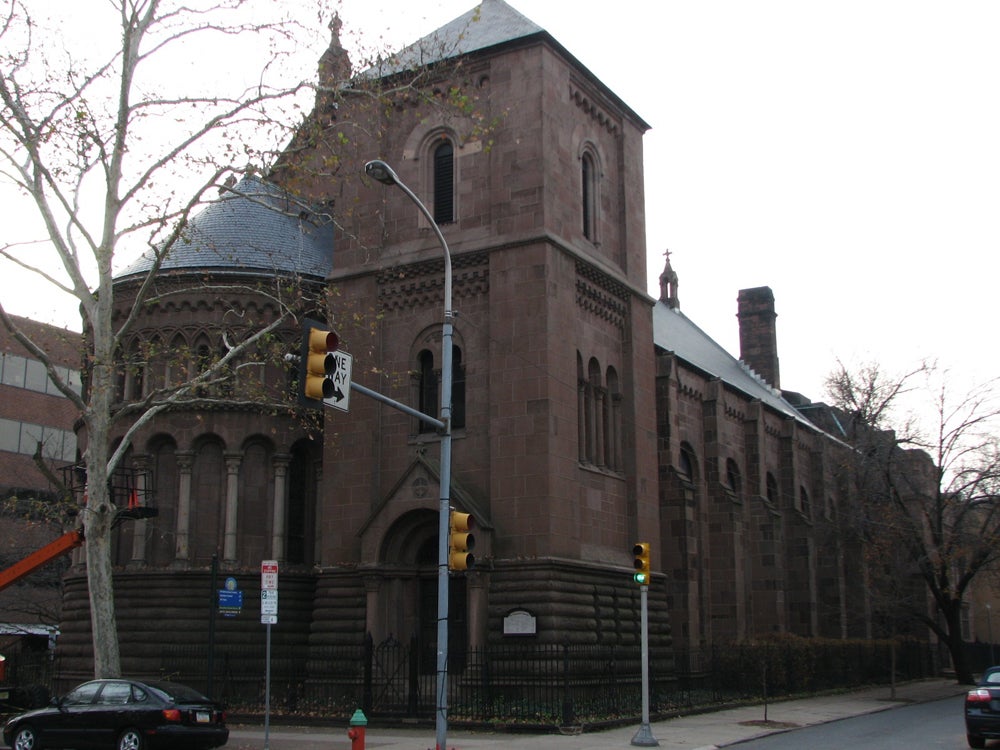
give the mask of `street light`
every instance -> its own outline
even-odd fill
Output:
[[[436,746],[440,750],[445,750],[447,730],[447,692],[449,557],[450,513],[451,433],[452,359],[453,318],[452,303],[452,269],[450,251],[443,235],[429,210],[403,182],[389,165],[380,160],[371,160],[365,166],[365,173],[382,184],[399,187],[417,206],[433,228],[444,253],[444,318],[442,330],[442,364],[440,418],[444,425],[441,442],[440,491],[439,518],[437,665]]]

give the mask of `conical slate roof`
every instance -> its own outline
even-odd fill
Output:
[[[217,200],[191,218],[188,225],[161,265],[160,272],[178,272],[186,270],[227,274],[301,275],[325,278],[332,268],[333,226],[328,217],[319,216],[287,193],[255,176],[246,176]],[[148,272],[153,264],[153,252],[147,252],[117,275],[117,280]]]

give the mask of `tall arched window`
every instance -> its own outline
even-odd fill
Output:
[[[607,396],[605,406],[605,466],[615,471],[621,471],[623,462],[621,450],[622,430],[622,419],[621,412],[622,398],[618,375],[614,367],[608,367],[606,373],[606,384]]]
[[[581,160],[582,194],[582,230],[585,237],[593,242],[596,238],[596,168],[593,157],[589,152],[585,152]]]
[[[418,356],[419,389],[418,402],[418,408],[422,413],[433,416],[438,416],[440,405],[437,374],[434,368],[434,358],[432,352],[423,349]],[[433,432],[435,428],[427,422],[419,420],[419,433]]]
[[[417,368],[418,376],[418,410],[425,414],[437,417],[440,412],[440,371],[434,367],[434,356],[429,350],[422,350],[418,356]],[[452,378],[451,425],[453,429],[465,427],[466,406],[465,401],[465,369],[462,362],[462,353],[460,348],[452,346]],[[420,419],[418,429],[420,433],[430,433],[436,430],[434,426]]]
[[[771,504],[776,506],[778,503],[778,485],[774,476],[771,472],[767,472],[765,483],[766,498]]]
[[[691,483],[695,483],[698,479],[697,468],[697,458],[693,448],[688,442],[682,442],[680,446],[679,465],[678,463],[677,471],[681,478],[686,480]]]
[[[453,356],[452,403],[451,420],[453,428],[465,428],[465,385],[464,368],[462,364],[462,354],[459,348],[453,346]]]
[[[731,491],[735,496],[739,497],[742,493],[742,479],[739,467],[731,457],[726,460],[725,487]]]
[[[436,223],[441,224],[451,223],[455,220],[454,211],[455,178],[454,171],[454,149],[451,141],[445,140],[436,147],[433,152],[433,184],[434,206],[433,216]]]

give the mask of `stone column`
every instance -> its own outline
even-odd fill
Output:
[[[223,559],[225,563],[235,563],[237,559],[237,540],[239,501],[239,471],[242,457],[241,453],[226,453],[225,458],[227,473],[224,540]]]
[[[175,456],[179,473],[178,492],[178,503],[176,525],[175,563],[180,564],[187,563],[190,557],[189,542],[189,536],[191,505],[191,494],[192,472],[194,455],[192,451],[176,451]]]
[[[286,497],[287,487],[286,474],[291,458],[290,454],[276,454],[273,459],[274,477],[274,498],[272,528],[272,558],[279,561],[285,561],[286,543]]]

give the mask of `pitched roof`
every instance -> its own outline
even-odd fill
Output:
[[[418,68],[428,64],[482,50],[522,38],[545,33],[544,29],[531,21],[502,0],[483,0],[482,3],[388,58],[378,70],[367,71],[381,76]]]
[[[251,175],[245,177],[217,200],[192,217],[182,236],[170,250],[161,267],[162,272],[193,270],[200,272],[279,275],[303,275],[324,278],[332,268],[333,238],[333,223],[320,218],[304,204],[275,186]],[[118,274],[116,279],[147,273],[153,265],[153,253],[148,251]]]
[[[362,77],[386,77],[409,70],[415,70],[429,64],[537,37],[543,39],[578,69],[645,129],[650,127],[609,88],[542,27],[532,21],[503,0],[483,0],[480,4],[369,69],[360,73]]]
[[[816,425],[805,418],[782,396],[781,392],[773,388],[743,362],[735,358],[682,313],[679,308],[672,308],[662,301],[657,301],[653,309],[654,344],[666,351],[671,351],[679,357],[710,376],[718,377],[726,384],[782,414],[814,429]]]

